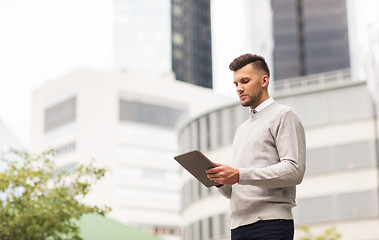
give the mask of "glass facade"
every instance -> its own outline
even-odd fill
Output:
[[[297,12],[296,5],[294,0],[272,0],[273,16],[273,27],[274,49],[274,71],[275,79],[281,79],[298,76],[300,75],[299,71],[301,63],[300,62],[299,55],[300,49],[298,43]]]
[[[332,1],[324,0],[304,0],[304,25],[306,66],[307,74],[323,72],[350,67],[347,21],[346,8],[346,0],[336,0]]]
[[[175,74],[177,80],[178,80],[209,88],[213,88],[212,79],[212,60],[211,37],[210,0],[195,0],[191,1],[181,0],[171,0],[171,4],[172,44],[172,69]]]
[[[338,0],[334,1],[322,0],[272,0],[273,15],[274,43],[274,70],[276,80],[341,69],[350,67],[346,4],[346,0]]]

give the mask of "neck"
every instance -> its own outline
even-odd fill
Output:
[[[250,106],[251,109],[255,109],[257,107],[265,101],[271,97],[267,94],[265,94],[263,95],[262,96],[259,102],[255,105]]]

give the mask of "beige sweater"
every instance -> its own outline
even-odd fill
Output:
[[[296,185],[301,183],[305,170],[305,155],[306,149],[304,129],[297,115],[288,107],[274,102],[256,114],[251,114],[250,118],[239,127],[236,132],[233,144],[233,158],[230,166],[234,167],[239,169],[240,177],[239,183],[231,186],[224,186],[218,189],[224,196],[230,199],[231,223],[231,229],[255,222],[259,220],[278,219],[292,219],[292,214],[291,209],[296,205],[295,201],[296,193]]]

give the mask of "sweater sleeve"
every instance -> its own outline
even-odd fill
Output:
[[[282,115],[277,123],[273,134],[279,158],[278,163],[260,168],[239,168],[240,178],[239,184],[261,186],[269,188],[277,188],[293,186],[301,183],[305,170],[305,158],[306,146],[304,129],[298,117],[291,110]]]
[[[230,199],[232,191],[232,186],[228,185],[223,185],[222,187],[218,188],[218,190],[221,194],[222,195],[227,198]]]

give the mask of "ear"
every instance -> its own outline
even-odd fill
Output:
[[[263,75],[262,78],[262,87],[265,88],[267,87],[269,83],[269,79],[268,75]]]

